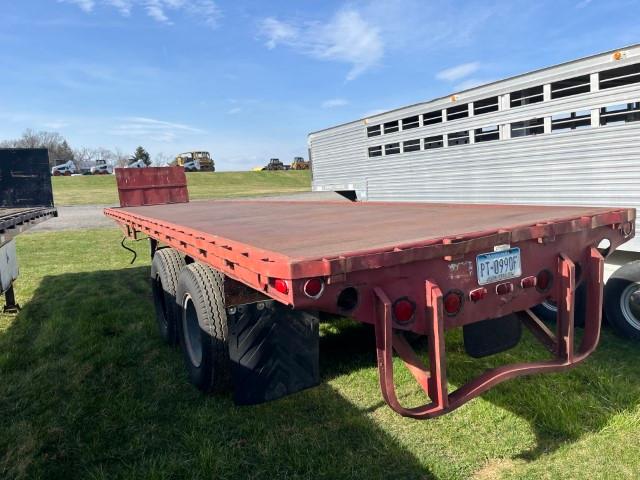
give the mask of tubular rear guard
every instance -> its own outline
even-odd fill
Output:
[[[523,322],[553,355],[553,360],[505,365],[488,371],[449,394],[447,387],[442,291],[432,280],[426,280],[425,285],[428,325],[429,369],[425,366],[402,335],[394,332],[392,326],[392,303],[381,288],[375,288],[376,310],[375,329],[378,366],[382,394],[387,404],[395,411],[404,416],[420,419],[435,417],[453,410],[498,384],[514,377],[536,373],[553,372],[569,369],[582,361],[594,351],[599,340],[602,308],[603,276],[604,259],[598,250],[592,246],[584,274],[587,284],[587,312],[583,337],[578,352],[574,352],[574,320],[575,264],[566,256],[561,254],[558,258],[557,273],[560,280],[556,285],[555,298],[558,304],[557,331],[555,335],[530,311],[523,312]],[[397,397],[394,384],[392,354],[396,351],[427,396],[431,399],[431,403],[416,407],[408,408],[401,405]]]

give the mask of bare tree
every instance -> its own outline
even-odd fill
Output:
[[[60,134],[56,132],[39,131],[37,132],[31,129],[27,129],[20,138],[6,141],[0,142],[0,147],[13,148],[46,148],[49,152],[49,161],[51,165],[56,165],[70,160],[74,160],[74,152],[70,147],[65,138]]]
[[[114,163],[116,167],[124,167],[128,165],[129,161],[129,156],[122,151],[123,150],[118,147],[117,146],[114,150]]]
[[[164,153],[165,152],[158,152],[154,157],[152,164],[155,166],[166,166],[170,164],[173,160],[173,157]]]

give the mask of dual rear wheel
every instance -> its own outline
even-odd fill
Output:
[[[151,272],[152,288],[158,326],[161,336],[165,342],[171,345],[179,345],[182,351],[189,381],[203,392],[218,392],[227,390],[230,384],[230,367],[227,337],[227,322],[224,301],[224,276],[219,272],[205,265],[198,263],[185,264],[184,257],[176,250],[165,248],[157,251],[154,256]]]

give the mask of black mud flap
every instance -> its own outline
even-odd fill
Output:
[[[317,316],[301,311],[293,310],[275,301],[267,301],[230,307],[227,313],[229,352],[231,361],[235,403],[239,405],[253,405],[276,399],[315,386],[319,384],[319,322]]]
[[[522,330],[521,323],[516,315],[507,315],[507,316],[481,321],[463,326],[464,347],[468,355],[475,358],[479,358],[484,357],[505,351],[516,346],[521,338]]]

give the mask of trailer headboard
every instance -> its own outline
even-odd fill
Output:
[[[0,207],[7,208],[34,207],[53,207],[53,199],[49,165],[48,150],[43,148],[6,149],[2,148],[0,152]]]
[[[129,168],[116,168],[115,172],[120,203],[120,207],[127,207],[147,205],[155,205],[173,203],[185,203],[189,202],[186,179],[184,168],[180,166],[167,167]]]

